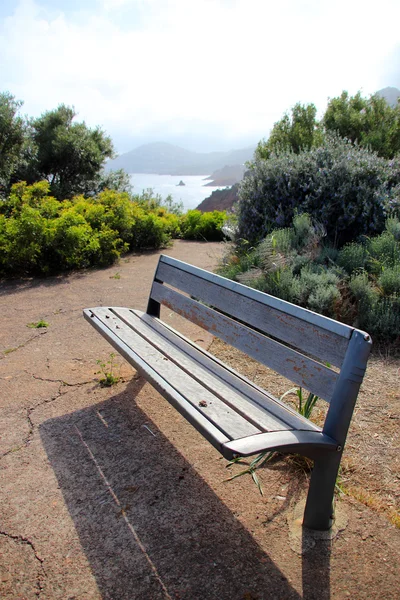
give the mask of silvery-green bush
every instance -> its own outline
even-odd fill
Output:
[[[319,223],[326,231],[328,240],[337,245],[352,241],[363,235],[374,235],[383,231],[386,218],[398,210],[400,203],[400,159],[385,160],[367,149],[356,146],[344,139],[329,136],[321,146],[296,154],[288,152],[273,155],[267,160],[255,158],[240,186],[239,194],[238,236],[253,244],[264,238],[272,229],[289,227],[295,214],[307,212],[313,221]]]

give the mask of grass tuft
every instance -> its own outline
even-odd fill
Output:
[[[34,322],[27,324],[27,327],[32,328],[45,328],[49,327],[49,323],[42,319],[37,322]]]
[[[245,474],[250,474],[254,482],[258,488],[261,495],[263,494],[261,483],[258,478],[255,471],[262,466],[267,462],[271,460],[276,453],[272,451],[266,451],[261,453],[252,460],[249,465],[248,468],[232,476],[224,481],[230,481],[235,479]],[[236,458],[228,463],[227,468],[235,464],[247,464],[240,458]]]
[[[341,486],[341,492],[353,498],[365,506],[375,511],[385,515],[390,522],[398,528],[400,528],[400,512],[395,508],[389,505],[388,504],[387,500],[376,494],[371,493],[358,486],[347,487]]]

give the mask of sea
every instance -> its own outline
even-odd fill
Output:
[[[159,194],[164,199],[170,194],[175,202],[182,202],[185,211],[196,208],[204,199],[210,196],[213,191],[222,188],[215,186],[205,186],[209,181],[204,179],[209,175],[188,176],[186,175],[169,175],[147,174],[132,174],[130,177],[134,194],[139,194],[151,188],[154,194]],[[183,180],[184,186],[177,185]]]

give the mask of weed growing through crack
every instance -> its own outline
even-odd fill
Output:
[[[49,327],[49,323],[42,319],[37,322],[34,322],[27,324],[27,327],[32,328],[45,328]]]
[[[120,381],[120,376],[115,373],[117,366],[118,368],[118,364],[115,360],[115,353],[110,353],[109,358],[105,363],[101,360],[97,360],[96,363],[101,369],[95,373],[104,375],[99,381],[103,387],[110,387],[116,384]]]

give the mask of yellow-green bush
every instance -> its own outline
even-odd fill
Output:
[[[224,236],[221,228],[226,218],[226,214],[225,211],[216,211],[203,213],[197,210],[189,210],[186,214],[181,217],[181,236],[185,239],[205,240],[210,241],[212,240],[217,241],[222,240]]]
[[[14,185],[8,199],[0,202],[0,275],[27,273],[49,273],[93,266],[103,266],[111,264],[122,254],[131,249],[156,249],[167,246],[173,238],[182,236],[188,239],[222,239],[221,228],[225,214],[216,212],[203,214],[198,211],[191,211],[183,216],[169,212],[158,197],[144,202],[140,196],[132,198],[126,193],[106,190],[93,197],[76,196],[70,200],[60,201],[49,195],[50,187],[47,180],[30,185],[23,182]]]
[[[23,182],[13,186],[9,199],[0,204],[0,272],[4,275],[19,273],[46,273],[93,266],[102,266],[112,264],[121,254],[132,248],[158,248],[168,243],[173,233],[179,230],[178,217],[154,211],[146,211],[137,204],[131,201],[128,194],[107,190],[92,198],[85,198],[81,196],[62,202],[49,195],[49,182],[40,182],[30,186]]]

